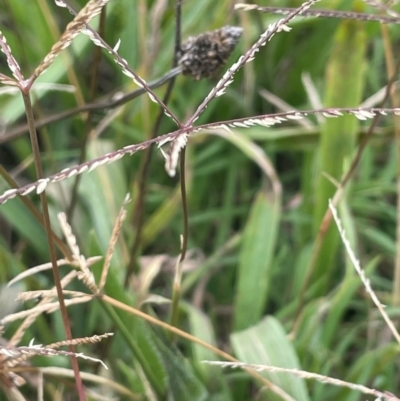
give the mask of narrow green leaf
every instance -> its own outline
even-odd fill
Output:
[[[292,344],[288,341],[286,333],[278,320],[271,316],[268,316],[255,326],[243,331],[234,333],[231,336],[232,346],[237,357],[242,362],[280,367],[284,368],[300,369],[299,360]],[[282,389],[298,401],[308,401],[309,398],[304,380],[290,374],[272,373],[262,373],[262,375]],[[276,400],[279,398],[271,398],[271,400]]]
[[[48,246],[45,232],[43,228],[40,224],[26,207],[20,199],[16,198],[2,205],[0,211],[0,216],[11,225],[10,226],[19,233],[18,234],[32,245],[37,253],[43,256],[48,254]],[[4,192],[6,187],[1,185],[0,191]]]
[[[90,217],[90,222],[95,231],[103,253],[106,252],[115,220],[127,191],[122,164],[118,162],[104,166],[98,168],[92,172],[83,174],[79,188],[79,194],[84,202]],[[88,150],[88,158],[94,158],[114,150],[113,146],[109,141],[101,140],[96,140],[89,145]],[[114,257],[116,261],[121,261],[122,236],[115,250]]]
[[[199,379],[194,374],[192,366],[186,361],[177,348],[168,343],[166,337],[162,338],[154,334],[153,339],[161,353],[167,373],[167,378],[168,382],[167,387],[167,397],[168,401],[199,401],[208,400],[209,395],[206,389]]]
[[[326,70],[326,91],[324,103],[325,107],[354,107],[359,105],[361,101],[365,79],[365,73],[366,69],[365,56],[367,42],[364,24],[358,21],[345,21],[340,24],[335,36],[333,49]],[[317,232],[323,216],[328,208],[328,199],[332,197],[336,189],[335,185],[332,180],[340,181],[344,172],[348,169],[350,161],[356,148],[356,137],[359,125],[357,119],[353,116],[348,115],[338,118],[328,118],[322,126],[321,137],[318,155],[319,167],[316,174],[317,182],[315,197],[314,222],[315,232]],[[327,283],[331,272],[334,268],[333,259],[337,252],[339,242],[336,228],[331,226],[323,243],[315,270],[315,277],[324,276]]]
[[[110,317],[118,328],[132,354],[139,362],[145,374],[147,379],[155,391],[159,396],[163,396],[167,390],[166,381],[166,377],[167,373],[164,364],[161,353],[155,343],[152,330],[147,323],[142,320],[123,311],[115,310],[109,305],[102,302],[101,304]],[[122,302],[129,305],[134,304],[132,298],[126,292],[117,278],[117,272],[111,269],[105,287],[105,293]]]
[[[280,206],[277,201],[269,198],[264,191],[260,191],[256,197],[250,213],[244,233],[240,254],[235,304],[234,326],[237,331],[248,327],[258,322],[263,314],[267,297],[270,280],[270,269],[276,242],[278,228],[280,217]]]
[[[382,346],[376,349],[368,351],[357,360],[344,379],[350,382],[359,384],[368,385],[371,381],[376,380],[385,368],[393,363],[398,358],[398,344],[390,343]],[[337,394],[334,399],[348,401],[356,401],[360,400],[360,393],[346,389],[337,388]],[[390,388],[390,383],[384,383],[386,384],[380,388],[385,389]],[[379,379],[375,383],[373,382],[373,388],[379,389],[377,386]]]
[[[185,303],[183,306],[188,316],[191,332],[195,337],[211,345],[216,345],[215,334],[209,317],[197,308],[189,304]],[[216,356],[213,352],[193,342],[192,347],[193,361],[196,367],[200,372],[208,384],[210,384],[220,380],[222,375],[221,369],[218,367],[202,363],[205,360],[215,360]]]

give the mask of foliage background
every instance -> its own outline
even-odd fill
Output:
[[[235,356],[240,361],[307,370],[399,394],[398,349],[343,252],[336,227],[332,226],[317,253],[318,231],[330,197],[346,171],[371,123],[348,115],[331,121],[320,115],[271,127],[232,128],[231,135],[223,130],[205,131],[191,136],[186,154],[186,176],[189,214],[189,250],[181,284],[179,328]],[[225,95],[211,102],[196,124],[201,124],[295,109],[304,110],[326,107],[356,107],[382,89],[388,82],[388,66],[397,61],[399,33],[398,25],[334,19],[300,17],[291,22],[292,31],[278,33],[236,76]],[[87,257],[106,254],[113,226],[127,192],[134,198],[127,206],[127,217],[115,248],[105,293],[168,323],[176,257],[179,253],[183,221],[178,179],[167,176],[161,151],[154,149],[146,183],[144,209],[134,208],[142,190],[139,185],[143,151],[82,176],[73,215],[69,220],[81,251]],[[115,331],[115,337],[97,345],[81,349],[102,359],[109,367],[107,374],[91,362],[80,362],[81,372],[94,372],[126,387],[130,393],[121,393],[107,384],[94,384],[89,399],[106,399],[231,400],[279,400],[283,399],[244,372],[205,365],[200,361],[217,359],[215,354],[192,341],[174,338],[166,331],[125,313],[119,316],[128,332],[122,335],[119,324],[96,301],[67,308],[74,338]],[[390,115],[380,118],[338,207],[348,236],[375,289],[393,320],[397,322],[400,287],[397,282],[395,257],[399,255],[398,226],[398,122]],[[44,126],[38,130],[45,177],[78,163],[83,142],[88,160],[152,136],[159,108],[145,95],[115,109],[85,113]],[[107,5],[99,32],[112,47],[121,38],[120,54],[145,81],[155,80],[170,69],[174,52],[174,3],[166,0],[113,0]],[[136,88],[106,52],[99,52],[85,35],[79,35],[37,82],[67,85],[63,88],[38,86],[31,92],[37,119],[122,91],[126,92]],[[48,0],[0,0],[0,27],[27,77],[38,65],[71,19],[71,15]],[[6,284],[20,272],[49,260],[45,231],[19,198],[0,205],[0,282],[2,286],[0,313],[4,318],[11,310],[32,307],[35,302],[14,305],[16,287],[6,288]],[[235,11],[233,0],[184,0],[182,12],[182,38],[229,25],[243,26],[243,36],[229,62],[237,60],[278,16],[256,12]],[[9,139],[8,133],[25,122],[24,106],[20,94],[0,92],[0,164],[21,186],[36,179],[31,148],[27,133]],[[265,376],[296,400],[374,400],[351,390],[299,379],[294,376],[270,373]],[[168,106],[185,122],[218,81],[177,77]],[[39,316],[20,342],[25,345],[32,339],[46,345],[65,338],[59,312]],[[57,213],[69,210],[75,177],[47,187],[53,230],[60,233]],[[44,376],[44,399],[75,399],[72,380]],[[321,1],[317,7],[373,13],[381,12],[361,1]],[[21,282],[17,290],[41,290],[53,287],[52,273],[43,272]],[[33,357],[31,365],[69,367],[69,359]],[[131,253],[136,234],[138,214],[144,222],[138,254]],[[25,399],[36,399],[35,379],[20,389]],[[301,1],[270,1],[260,5],[298,7]],[[158,134],[176,130],[170,119],[163,118]],[[17,321],[6,325],[3,340],[7,340],[19,325]],[[125,271],[131,263],[136,266],[128,286],[124,288]],[[0,58],[0,73],[9,74],[5,57]],[[83,7],[86,1],[69,1],[76,11]],[[288,105],[270,101],[267,90]],[[394,90],[388,106],[398,107]],[[94,275],[99,276],[102,262],[93,265]],[[0,182],[1,193],[9,188],[2,178]],[[81,282],[67,288],[83,291]],[[2,399],[10,396],[4,383]],[[40,208],[38,195],[29,197]],[[65,265],[61,270],[63,276],[72,268]],[[155,90],[162,97],[166,87]],[[91,25],[98,28],[99,17]]]

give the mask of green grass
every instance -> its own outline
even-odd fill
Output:
[[[208,128],[189,135],[185,164],[189,232],[187,254],[181,266],[182,276],[176,273],[184,224],[179,176],[168,177],[162,152],[155,146],[145,175],[145,149],[80,175],[73,212],[67,216],[73,234],[65,235],[57,214],[69,212],[77,175],[48,185],[46,191],[52,231],[62,239],[56,242],[57,259],[71,257],[73,235],[84,258],[102,256],[90,266],[97,287],[90,289],[85,281],[76,277],[64,289],[90,295],[86,301],[66,307],[73,339],[83,338],[74,351],[103,360],[109,370],[92,361],[77,359],[88,399],[211,401],[271,400],[340,401],[375,400],[377,396],[284,373],[229,369],[207,364],[203,360],[237,361],[316,373],[400,396],[400,385],[397,372],[398,346],[350,262],[334,222],[323,232],[320,224],[341,181],[346,178],[342,196],[336,205],[347,237],[370,282],[395,325],[399,319],[399,241],[396,237],[399,223],[399,118],[388,112],[372,127],[373,119],[359,120],[351,112],[335,119],[312,113],[300,120],[289,120],[267,127],[262,125]],[[199,125],[280,112],[346,107],[354,109],[389,83],[387,67],[397,63],[399,24],[387,24],[387,31],[377,22],[321,17],[299,17],[290,22],[291,32],[278,32],[255,55],[255,59],[239,70],[223,95],[212,100],[194,125]],[[45,314],[46,302],[58,302],[56,291],[42,301],[43,309],[22,330],[20,339],[11,340],[24,320],[11,314],[39,306],[37,300],[14,301],[17,291],[39,291],[42,298],[56,285],[50,268],[31,275],[7,289],[7,283],[19,274],[51,260],[45,228],[31,210],[44,210],[40,198],[34,191],[25,197],[11,199],[0,205],[0,322],[2,346],[27,346],[31,339],[44,346],[67,339],[59,307]],[[44,178],[81,163],[82,148],[86,162],[151,138],[177,130],[173,120],[164,116],[155,129],[160,107],[145,94],[116,108],[80,113],[37,129]],[[118,54],[147,82],[155,81],[171,68],[174,56],[175,2],[111,0],[100,18],[96,17],[90,24],[112,48],[121,39]],[[68,85],[75,90],[30,90],[36,120],[138,88],[108,52],[93,45],[88,36],[80,34],[36,82]],[[0,0],[0,29],[27,79],[47,54],[73,18],[66,9],[44,0]],[[43,388],[43,400],[79,400],[69,356],[44,357],[41,351],[11,365],[0,351],[0,400],[36,400]],[[234,10],[234,1],[184,0],[182,10],[182,39],[228,25],[242,26],[243,34],[225,69],[251,48],[265,29],[282,17],[258,11]],[[26,124],[26,110],[21,93],[2,93],[8,86],[0,85],[0,196],[13,186],[10,176],[21,187],[36,181],[35,158],[27,132],[8,137]],[[219,77],[197,81],[181,74],[176,78],[167,106],[182,123],[187,121],[218,82]],[[379,15],[379,11],[358,1],[321,1],[314,7]],[[12,383],[12,369],[30,370],[26,385]],[[107,253],[112,256],[104,288],[97,292]],[[59,267],[61,278],[82,268],[68,263]],[[288,104],[287,109],[267,100],[266,89]],[[0,73],[12,77],[4,53],[0,55]],[[272,6],[300,7],[301,1],[272,1]],[[91,345],[89,337],[111,332],[115,335]],[[382,107],[399,107],[394,92]],[[68,3],[78,12],[87,2],[83,0]],[[121,210],[126,194],[130,195],[124,220]],[[167,84],[153,91],[162,100]],[[39,370],[44,371],[43,384],[36,381]],[[130,267],[133,273],[125,286],[126,273]],[[167,153],[170,142],[162,146]]]

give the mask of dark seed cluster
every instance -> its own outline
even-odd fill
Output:
[[[182,43],[180,52],[178,55],[183,75],[191,75],[194,79],[199,80],[203,78],[207,78],[214,77],[225,64],[238,42],[242,34],[243,29],[239,27],[229,26],[225,27],[193,37],[189,37],[186,41]]]

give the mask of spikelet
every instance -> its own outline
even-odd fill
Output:
[[[181,49],[178,55],[178,61],[182,68],[183,75],[191,75],[194,79],[199,80],[205,78],[215,77],[219,71],[225,64],[236,46],[242,34],[243,29],[240,27],[226,26],[219,29],[199,35],[195,37],[190,37],[181,45]]]

